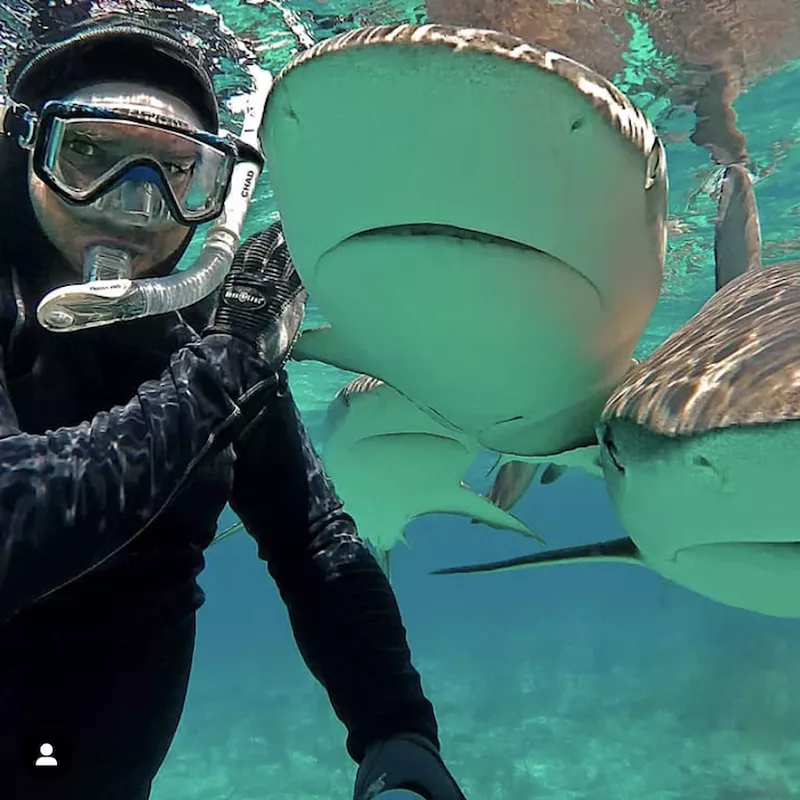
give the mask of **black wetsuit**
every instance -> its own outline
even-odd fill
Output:
[[[196,580],[225,502],[229,501],[254,538],[287,606],[298,645],[308,665],[328,691],[335,711],[349,728],[348,751],[359,761],[368,742],[398,731],[415,731],[436,741],[436,722],[412,665],[395,599],[381,570],[365,548],[321,467],[286,384],[237,446],[235,464],[229,447],[195,469],[190,481],[142,533],[135,533],[177,482],[175,464],[197,452],[213,426],[232,411],[205,363],[209,350],[176,347],[197,335],[176,315],[67,335],[52,335],[29,323],[18,331],[0,330],[4,371],[0,401],[0,799],[142,800],[166,752],[182,712],[193,649],[196,611],[204,599]],[[45,780],[31,765],[45,736],[61,747],[61,778]],[[0,308],[14,304],[10,267],[0,268]],[[128,495],[121,497],[121,471],[140,477]],[[269,682],[269,664],[264,665],[263,681]]]

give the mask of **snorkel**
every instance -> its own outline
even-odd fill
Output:
[[[162,277],[131,279],[131,256],[124,249],[100,245],[88,248],[83,267],[84,283],[57,288],[48,293],[37,306],[37,318],[43,327],[53,332],[68,332],[107,325],[121,321],[168,313],[194,304],[213,292],[222,282],[230,267],[239,244],[243,226],[263,162],[254,159],[238,161],[233,170],[222,214],[213,222],[206,236],[200,255],[190,268]],[[256,153],[260,153],[258,134],[267,97],[272,85],[272,75],[254,64],[248,67],[255,89],[245,99],[242,129],[239,138]]]

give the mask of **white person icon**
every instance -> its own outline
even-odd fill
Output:
[[[58,760],[53,756],[54,748],[50,743],[42,743],[39,748],[40,756],[36,759],[35,766],[38,767],[58,766]]]

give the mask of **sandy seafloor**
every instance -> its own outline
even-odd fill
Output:
[[[800,706],[795,689],[800,623],[766,618],[713,604],[640,569],[619,565],[562,567],[479,576],[428,576],[436,566],[527,552],[529,547],[514,534],[485,529],[454,517],[432,517],[412,524],[408,548],[397,549],[393,564],[394,580],[417,665],[439,713],[445,757],[471,800],[780,800],[800,796]],[[208,552],[209,565],[202,582],[209,599],[201,613],[197,657],[186,712],[172,751],[155,785],[153,800],[324,800],[350,797],[354,768],[344,752],[344,731],[296,653],[283,609],[247,535],[239,535]],[[560,546],[621,535],[601,483],[570,474],[550,487],[535,486],[523,501],[521,516]]]

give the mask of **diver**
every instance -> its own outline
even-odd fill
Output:
[[[440,756],[436,718],[411,659],[395,596],[332,487],[303,427],[283,370],[302,321],[305,297],[277,223],[237,247],[259,162],[257,96],[239,137],[220,131],[219,110],[208,70],[177,37],[121,17],[110,17],[64,34],[20,55],[10,72],[0,110],[0,204],[0,610],[0,797],[16,800],[144,800],[166,755],[182,713],[193,654],[196,612],[204,598],[196,580],[226,501],[244,522],[287,607],[298,648],[348,732],[347,750],[357,764],[355,800],[413,792],[428,800],[465,800]],[[199,224],[211,223],[198,260],[187,269],[175,269]],[[59,764],[44,770],[30,767],[46,749]]]

